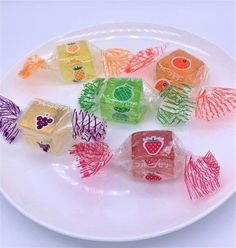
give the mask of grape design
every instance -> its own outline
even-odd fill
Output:
[[[37,143],[41,149],[45,152],[48,152],[50,148],[50,145],[49,144],[45,144],[38,142]]]
[[[52,123],[53,123],[53,118],[47,116],[49,115],[47,114],[44,116],[37,116],[36,121],[38,131],[39,130],[47,126]]]
[[[127,101],[133,97],[133,88],[130,86],[126,84],[122,85],[124,86],[120,86],[115,89],[113,94],[115,99],[116,99],[123,102],[126,101]]]

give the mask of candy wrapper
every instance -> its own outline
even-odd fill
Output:
[[[220,118],[224,116],[229,113],[236,108],[236,90],[228,88],[216,87],[202,88],[197,90],[186,84],[172,83],[163,88],[160,92],[160,97],[159,102],[157,108],[157,117],[158,121],[165,125],[176,125],[185,123],[191,119],[204,120],[211,121],[214,119]],[[195,111],[195,117],[192,116]]]
[[[73,140],[89,142],[93,141],[94,142],[102,141],[105,137],[106,133],[106,122],[103,120],[98,118],[92,114],[90,114],[81,110],[77,111],[76,109],[73,110],[66,106],[49,102],[41,99],[34,99],[27,108],[22,111],[20,109],[14,102],[4,97],[0,96],[0,131],[5,138],[10,144],[17,137],[19,133],[23,136],[27,143],[36,148],[48,152],[57,153],[70,146],[72,141]]]
[[[154,130],[152,131],[142,131],[134,133],[122,144],[118,150],[113,153],[105,142],[91,143],[80,143],[73,146],[69,152],[75,157],[76,163],[80,170],[81,177],[88,177],[95,174],[106,165],[113,166],[119,166],[133,178],[139,180],[149,182],[160,182],[164,180],[172,180],[178,177],[185,181],[188,193],[191,199],[195,199],[202,198],[211,193],[218,191],[220,187],[219,179],[220,173],[220,168],[218,163],[213,155],[210,151],[204,156],[195,156],[186,150],[172,131]]]
[[[151,95],[149,90],[144,84],[142,79],[130,78],[110,78],[106,80],[103,77],[85,85],[83,90],[79,98],[79,102],[80,108],[84,110],[89,112],[93,112],[99,110],[102,117],[109,121],[121,122],[126,123],[138,123],[141,119],[148,106],[149,96]]]
[[[152,86],[159,95],[159,100],[157,106],[157,120],[164,125],[173,126],[185,123],[194,118],[193,114],[195,111],[195,119],[204,119],[208,121],[222,117],[236,108],[236,92],[234,89],[218,87],[204,87],[200,85],[206,80],[207,74],[206,64],[202,60],[183,50],[178,49],[163,57],[157,61],[156,68],[156,77],[157,81]]]
[[[127,50],[118,48],[110,49],[106,50],[102,50],[98,48],[88,41],[84,40],[78,40],[78,41],[67,43],[63,43],[59,42],[51,56],[47,58],[42,58],[38,55],[33,55],[28,58],[19,74],[22,78],[26,78],[30,77],[33,73],[39,69],[47,69],[52,71],[59,75],[65,83],[78,82],[85,82],[100,76],[116,76],[122,72],[125,68],[127,64],[133,56],[131,52]]]
[[[156,61],[158,59],[162,57],[167,47],[167,44],[161,44],[161,45],[154,47],[141,50],[132,56],[130,60],[126,66],[124,70],[124,72],[128,73],[132,73],[145,67]]]

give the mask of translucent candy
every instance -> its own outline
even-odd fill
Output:
[[[17,105],[5,97],[0,96],[0,131],[5,139],[10,143],[17,137],[19,133],[24,137],[28,144],[35,148],[39,149],[45,152],[57,153],[63,151],[75,141],[94,142],[100,142],[105,138],[107,125],[103,119],[99,119],[94,115],[81,110],[77,111],[76,109],[73,110],[67,106],[57,104],[39,99],[33,100],[25,110],[21,111]]]
[[[106,166],[115,166],[129,174],[131,178],[148,183],[152,183],[156,182],[158,184],[165,180],[172,180],[178,177],[184,181],[186,186],[186,193],[188,193],[191,200],[202,198],[218,191],[220,187],[220,167],[216,159],[210,151],[204,156],[195,156],[186,150],[180,141],[172,131],[160,130],[148,130],[134,133],[125,140],[117,150],[112,153],[108,145],[103,142],[88,144],[80,143],[72,147],[69,152],[75,157],[75,163],[78,167],[80,171],[81,177],[88,177],[96,174],[102,169],[104,171]]]
[[[92,82],[85,85],[83,90],[79,98],[79,105],[83,110],[93,112],[99,109],[102,117],[110,121],[128,123],[138,123],[146,110],[146,106],[144,94],[143,82],[141,79],[129,78],[110,78],[106,80],[104,79],[98,79]]]
[[[163,86],[166,86],[166,84],[173,83],[187,84],[193,87],[200,84],[204,80],[206,76],[206,67],[204,62],[194,56],[190,54],[185,51],[179,49],[162,58],[157,62],[156,69],[156,78],[157,80],[154,85],[154,88],[159,91],[161,90]]]
[[[117,48],[111,48],[107,50],[102,50],[98,48],[91,43],[85,40],[79,40],[72,42],[66,43],[63,40],[63,44],[59,39],[58,44],[55,48],[55,51],[52,51],[51,56],[46,58],[41,58],[38,54],[33,55],[26,59],[26,61],[19,73],[19,76],[23,78],[28,78],[34,74],[37,70],[42,69],[47,69],[53,72],[66,83],[73,83],[86,82],[93,79],[97,77],[105,77],[117,76],[124,71],[125,66],[127,65],[132,56],[133,56],[131,52],[125,49]]]

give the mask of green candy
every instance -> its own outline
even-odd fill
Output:
[[[186,123],[189,119],[194,108],[195,104],[195,102],[193,102],[189,96],[191,92],[192,88],[190,86],[186,85],[174,85],[172,84],[170,85],[160,92],[160,97],[162,98],[162,102],[157,111],[157,118],[162,124],[167,125],[172,125],[174,126],[182,123]]]
[[[145,110],[145,107],[143,103],[143,82],[141,79],[125,78],[111,78],[107,80],[105,88],[100,100],[100,110],[102,117],[110,121],[132,123],[138,123],[140,120]]]

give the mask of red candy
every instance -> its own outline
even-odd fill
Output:
[[[143,131],[132,134],[131,138],[132,154],[132,175],[138,178],[143,178],[147,180],[160,180],[162,177],[167,178],[174,177],[175,171],[175,166],[174,143],[171,131]]]
[[[191,200],[205,197],[219,190],[220,186],[219,180],[220,176],[220,170],[219,165],[212,153],[210,151],[204,156],[194,156],[185,150],[178,139],[172,131],[155,130],[151,131],[141,131],[134,133],[130,136],[128,138],[115,153],[113,158],[108,145],[103,142],[86,144],[82,143],[74,146],[69,152],[76,157],[76,162],[79,168],[82,177],[87,177],[95,174],[109,162],[112,157],[111,165],[115,165],[123,169],[137,179],[152,183],[156,182],[161,183],[163,180],[175,178],[184,170],[181,180],[184,180]]]

